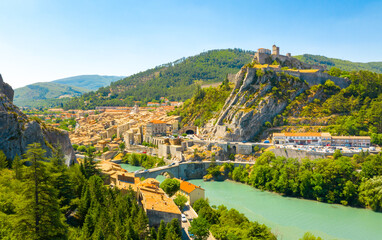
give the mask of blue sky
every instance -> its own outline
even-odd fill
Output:
[[[260,47],[270,48],[274,43],[278,45],[282,54],[290,52],[294,55],[306,53],[316,54],[359,62],[382,61],[382,1],[308,1],[248,1],[240,0],[224,1],[192,0],[166,1],[73,0],[0,0],[0,72],[5,80],[15,88],[35,82],[48,81],[81,74],[128,75],[184,57],[191,56],[210,49],[237,48],[255,50]]]

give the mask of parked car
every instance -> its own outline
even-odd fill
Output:
[[[185,215],[183,214],[181,214],[181,221],[183,222],[187,222],[187,219]]]
[[[264,143],[270,143],[270,141],[269,140],[265,140]]]

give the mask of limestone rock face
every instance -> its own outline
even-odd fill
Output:
[[[0,149],[4,152],[8,159],[13,159],[17,155],[22,156],[26,152],[28,144],[38,142],[47,152],[47,156],[52,155],[52,146],[60,145],[65,156],[66,164],[69,165],[76,161],[75,155],[67,132],[50,127],[36,121],[30,119],[24,114],[12,103],[13,95],[13,89],[8,84],[4,83],[0,76]]]
[[[222,139],[228,141],[246,141],[251,139],[261,131],[267,121],[272,122],[273,118],[284,110],[288,103],[294,99],[309,87],[307,83],[299,78],[280,72],[271,71],[244,67],[236,76],[236,85],[227,100],[220,114],[214,127],[211,132],[211,137],[217,139]]]
[[[10,101],[13,102],[14,92],[14,91],[10,85],[6,83],[4,83],[2,77],[0,73],[0,93],[2,93],[6,96],[7,96]]]

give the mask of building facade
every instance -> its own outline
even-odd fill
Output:
[[[180,188],[178,192],[178,194],[184,195],[188,200],[189,204],[192,206],[194,202],[198,200],[199,199],[205,199],[205,190],[202,188],[186,181],[177,179],[180,181]]]
[[[368,136],[332,136],[332,145],[334,146],[338,146],[357,147],[370,147],[371,138]]]
[[[151,120],[146,126],[146,135],[150,136],[161,135],[166,135],[167,131],[167,126],[166,122],[164,122],[160,120]]]
[[[331,134],[327,132],[317,133],[319,132],[307,132],[303,133],[273,133],[273,144],[296,145],[306,145],[329,146],[337,146],[358,147],[370,147],[370,143],[371,139],[369,136],[331,136]]]

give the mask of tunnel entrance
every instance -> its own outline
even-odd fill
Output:
[[[188,130],[187,129],[186,134],[190,135],[191,134],[195,134],[193,130]]]

